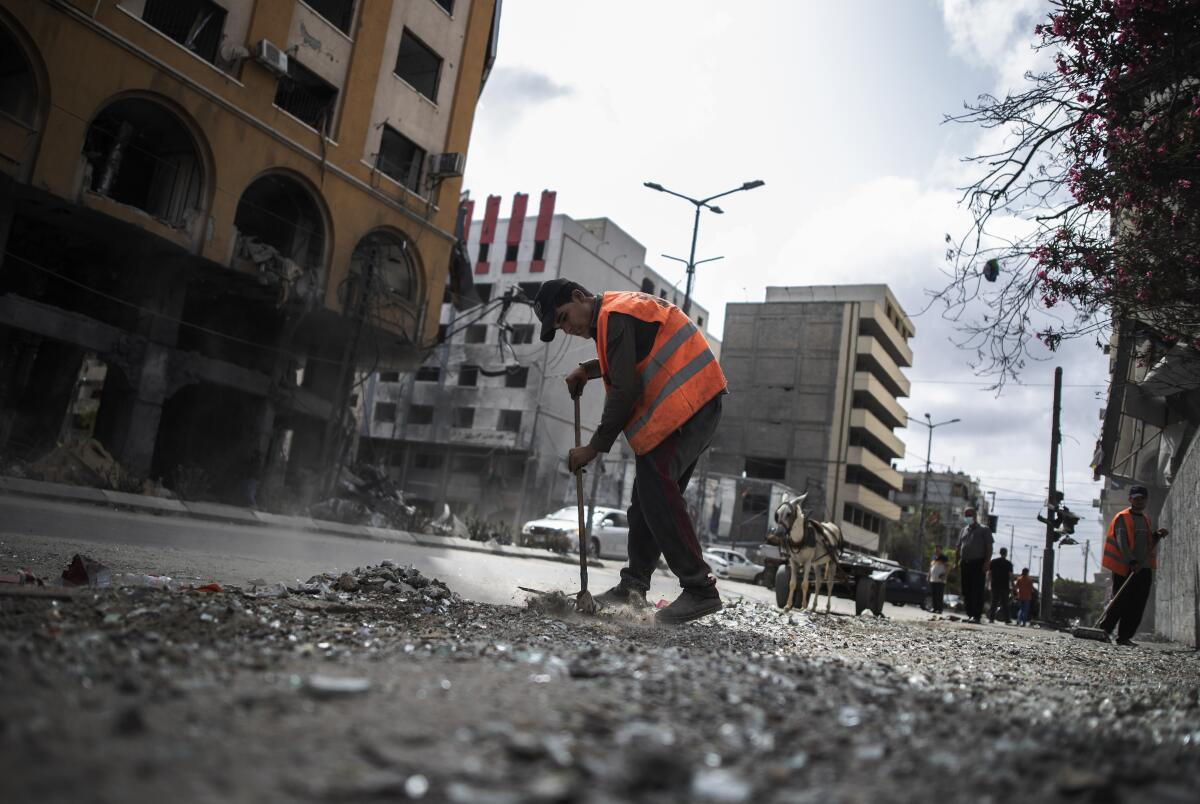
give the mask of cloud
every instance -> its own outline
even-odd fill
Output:
[[[573,95],[574,88],[556,82],[546,74],[523,67],[497,67],[491,74],[480,102],[480,113],[494,129],[508,129],[515,125],[523,115],[536,108]]]
[[[942,0],[943,24],[950,38],[951,52],[971,64],[991,68],[997,75],[996,91],[1001,94],[1022,84],[1025,73],[1048,61],[1048,56],[1032,49],[1034,25],[1045,17],[1050,8],[1044,0]]]

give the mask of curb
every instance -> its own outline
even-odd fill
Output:
[[[516,546],[506,546],[454,537],[443,537],[369,526],[354,525],[302,517],[281,515],[218,503],[193,502],[4,476],[0,476],[0,496],[30,497],[78,504],[97,505],[119,510],[264,527],[281,528],[353,538],[434,548],[443,548],[515,558],[543,560],[576,565],[578,560],[576,556]],[[598,559],[590,558],[587,564],[592,567],[604,567]]]

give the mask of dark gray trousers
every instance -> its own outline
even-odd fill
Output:
[[[702,556],[702,550],[683,496],[699,457],[709,447],[720,419],[723,395],[718,395],[699,410],[676,431],[651,451],[636,458],[636,472],[631,503],[628,513],[629,524],[628,547],[629,565],[621,571],[622,583],[644,592],[648,591],[652,574],[661,555],[679,580],[682,587],[703,595],[716,595],[715,579]]]

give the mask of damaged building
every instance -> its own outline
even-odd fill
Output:
[[[507,218],[501,218],[501,196],[491,196],[478,208],[470,200],[463,205],[467,247],[478,305],[466,306],[447,288],[440,320],[444,340],[415,372],[380,372],[369,378],[365,391],[360,457],[385,463],[409,500],[438,513],[447,503],[460,517],[470,514],[516,526],[574,500],[574,485],[566,470],[565,455],[574,442],[572,401],[562,380],[573,367],[596,356],[593,342],[559,335],[550,345],[539,341],[537,321],[530,306],[514,299],[517,293],[531,299],[542,282],[558,277],[573,279],[592,291],[639,290],[679,303],[683,293],[646,264],[646,248],[607,218],[577,220],[555,212],[556,193],[544,190],[532,209],[529,194],[516,193]],[[597,504],[626,507],[632,490],[634,463],[623,436],[604,459],[602,472],[589,471],[587,482]],[[605,394],[599,382],[589,384],[581,401],[583,440],[586,444],[600,418]],[[708,311],[693,302],[690,315],[707,335]],[[721,345],[709,338],[715,352]]]
[[[248,480],[261,480],[264,492],[306,500],[345,451],[355,372],[374,366],[413,368],[437,335],[439,306],[453,250],[461,177],[477,101],[495,56],[499,0],[448,0],[388,3],[347,0],[100,0],[96,2],[5,2],[0,8],[0,457],[32,461],[68,437],[96,439],[132,477],[173,479],[187,473],[200,495],[238,502]]]

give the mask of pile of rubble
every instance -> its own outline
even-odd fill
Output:
[[[355,467],[354,471],[344,468],[340,472],[333,496],[310,506],[309,512],[314,518],[348,524],[411,530],[418,519],[417,508],[406,503],[402,492],[392,481],[385,470],[379,467],[364,464]]]
[[[312,576],[305,582],[289,587],[282,584],[267,586],[254,582],[246,595],[252,597],[284,597],[290,594],[315,596],[328,601],[347,602],[355,597],[375,593],[388,596],[398,596],[425,600],[443,609],[462,599],[437,578],[430,579],[412,566],[401,566],[390,560],[384,560],[378,565],[358,568],[345,572],[328,572]]]

